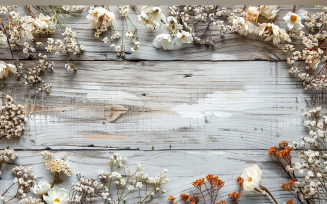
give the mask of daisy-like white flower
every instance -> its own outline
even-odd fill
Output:
[[[176,18],[172,16],[169,16],[167,19],[167,23],[162,25],[162,29],[178,30],[180,30],[184,27],[182,25],[178,23]]]
[[[260,8],[260,13],[259,11],[260,15],[261,15],[267,18],[268,19],[272,19],[276,17],[279,11],[279,9],[277,9],[275,5],[261,5]]]
[[[177,34],[174,40],[174,42],[177,43],[175,44],[179,46],[183,44],[184,43],[192,43],[193,41],[192,33],[191,35],[189,32],[183,31],[178,33]]]
[[[46,194],[50,189],[50,184],[48,182],[44,181],[40,181],[38,184],[33,187],[31,187],[31,192],[34,194],[42,196]]]
[[[63,7],[63,10],[68,11],[70,10],[70,6],[68,5],[63,5],[62,9]]]
[[[248,20],[242,17],[231,16],[229,17],[228,18],[228,22],[232,24],[233,27],[237,28],[237,31],[242,35],[247,35],[247,34],[252,32],[253,30],[253,24]]]
[[[284,18],[283,18],[287,24],[288,28],[292,29],[293,28],[297,30],[303,29],[301,28],[304,27],[301,23],[301,19],[297,14],[290,12],[288,12]]]
[[[153,41],[153,43],[154,47],[158,48],[162,48],[166,50],[170,50],[173,49],[174,45],[173,47],[173,41],[170,35],[168,34],[161,34],[157,36],[156,37]]]
[[[247,11],[247,12],[246,16],[248,20],[257,22],[258,16],[259,16],[259,12],[260,8],[258,7],[249,7]]]
[[[262,172],[258,165],[254,164],[256,165],[252,165],[252,167],[246,168],[243,173],[241,177],[244,179],[243,186],[244,191],[247,192],[255,192],[256,190],[260,190]]]
[[[19,204],[39,204],[43,203],[41,199],[37,198],[27,197],[29,198],[25,198],[20,201],[19,200]]]
[[[269,41],[273,39],[273,43],[276,45],[277,45],[281,42],[280,41],[281,38],[288,42],[291,42],[291,40],[289,36],[285,30],[278,27],[278,26],[271,23],[262,23],[264,24],[259,24],[259,28],[257,29],[256,33],[260,36],[266,37],[265,41]]]
[[[95,7],[97,8],[91,9],[90,8],[89,13],[86,17],[88,18],[92,28],[96,29],[100,29],[102,27],[107,27],[111,26],[111,23],[115,21],[115,16],[113,12],[110,12],[108,11],[104,8],[100,7]]]
[[[158,23],[162,22],[160,21],[166,22],[166,20],[165,16],[162,12],[161,8],[154,6],[148,5],[141,7],[141,11],[145,13],[149,16],[151,21]]]
[[[7,64],[3,61],[0,61],[0,79],[5,78],[3,77],[7,77],[9,72],[15,73],[17,70],[16,66],[11,64]]]
[[[52,188],[49,192],[48,190],[48,196],[43,195],[43,199],[48,203],[46,204],[68,204],[69,202],[69,192],[66,190],[62,188],[60,188],[54,187],[56,188]]]

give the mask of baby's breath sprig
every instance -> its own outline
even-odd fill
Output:
[[[144,169],[145,163],[142,164],[138,162],[135,172],[125,165],[128,157],[122,157],[116,153],[108,159],[108,163],[110,166],[110,171],[106,172],[102,170],[99,171],[99,177],[104,187],[104,192],[102,193],[102,197],[105,201],[105,203],[111,203],[111,199],[109,195],[113,194],[113,187],[116,187],[116,191],[117,201],[118,204],[122,202],[125,203],[129,194],[135,190],[139,192],[139,200],[138,204],[146,203],[158,196],[166,192],[165,190],[161,190],[161,186],[169,182],[167,175],[168,172],[165,168],[162,173],[159,173],[157,177],[153,178],[148,176],[148,174],[143,171]],[[142,196],[141,191],[145,191],[145,196]]]

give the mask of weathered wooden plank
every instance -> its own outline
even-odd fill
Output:
[[[285,60],[290,57],[289,53],[285,54],[282,50],[273,45],[272,42],[266,42],[261,38],[253,33],[248,36],[241,36],[236,33],[228,33],[221,35],[214,31],[212,33],[217,43],[213,46],[193,44],[184,44],[182,47],[172,51],[166,51],[162,49],[157,49],[153,47],[152,42],[156,35],[163,33],[169,33],[170,31],[161,29],[152,31],[142,27],[138,27],[139,41],[142,43],[140,47],[134,54],[126,53],[126,60],[203,60],[274,60],[272,61]],[[91,30],[86,18],[80,18],[68,16],[73,26],[78,33],[80,43],[86,46],[85,54],[73,56],[73,60],[118,60],[116,53],[113,48],[110,48],[108,44],[104,44],[101,40],[107,35],[103,35],[99,38],[94,38],[94,30]],[[281,6],[280,16],[276,22],[277,25],[287,30],[287,26],[284,22],[283,17],[288,12],[292,10],[293,6]],[[114,5],[111,10],[116,13],[115,29],[119,31],[124,35],[126,31],[122,30],[123,21]],[[297,6],[297,12],[301,17],[306,12],[312,13],[320,11],[310,6]],[[41,35],[34,40],[46,43],[48,37],[61,38],[63,37],[59,31],[51,35]],[[2,59],[11,59],[10,51],[5,46],[1,46],[0,53]],[[67,55],[56,56],[53,52],[48,54],[49,59],[54,60],[67,60]],[[294,46],[303,48],[299,35],[293,39]],[[135,24],[138,25],[136,14],[130,10],[130,17]],[[28,57],[19,51],[14,51],[15,56],[20,59]],[[125,39],[126,51],[130,51],[131,46],[128,39]],[[44,48],[37,48],[37,53],[47,54]],[[168,11],[167,6],[160,6],[167,17]],[[87,9],[80,14],[87,16]],[[261,18],[261,22],[268,22],[266,18]],[[29,14],[26,10],[20,10],[22,13]],[[0,18],[5,18],[4,16],[0,14]],[[129,22],[129,27],[133,27]],[[121,41],[117,41],[117,45]]]
[[[11,146],[16,148],[37,149],[43,149],[49,147],[53,149],[101,148],[162,149],[265,149],[277,144],[281,140],[295,141],[299,139],[301,134],[306,134],[306,130],[302,124],[303,120],[302,112],[307,110],[308,101],[318,101],[316,105],[322,105],[326,99],[322,91],[303,91],[302,82],[296,77],[289,74],[287,62],[265,62],[261,61],[251,62],[168,62],[149,61],[141,62],[91,62],[85,61],[75,63],[79,70],[75,73],[69,72],[62,68],[57,68],[52,72],[44,73],[44,79],[54,87],[49,94],[43,93],[38,95],[34,101],[34,91],[9,77],[4,80],[1,85],[1,92],[13,95],[17,101],[26,105],[29,118],[26,132],[21,138],[1,141],[0,147]],[[319,100],[312,100],[312,94],[318,94]],[[56,62],[56,67],[62,67],[65,62]]]
[[[167,199],[169,195],[173,195],[181,201],[179,195],[182,193],[189,193],[192,188],[191,182],[197,179],[202,178],[210,173],[218,176],[226,183],[219,193],[218,199],[224,199],[229,202],[231,202],[226,194],[238,190],[238,186],[236,178],[241,175],[244,169],[258,163],[263,172],[262,184],[269,189],[279,202],[284,202],[293,197],[287,192],[283,191],[280,187],[281,183],[289,181],[282,169],[266,151],[241,151],[237,150],[227,151],[171,151],[117,151],[120,155],[128,157],[127,164],[133,171],[136,167],[136,162],[140,162],[145,161],[145,172],[154,177],[165,168],[168,169],[168,177],[170,182],[163,187],[168,192],[152,201],[155,203],[170,203]],[[89,177],[97,177],[99,170],[109,171],[109,166],[106,162],[106,158],[112,155],[114,151],[62,151],[55,154],[55,158],[61,158],[68,162],[72,170],[72,177],[63,177],[58,183],[58,187],[70,189],[71,183],[78,181],[74,175],[80,172]],[[10,185],[13,179],[10,174],[10,170],[17,165],[21,165],[27,168],[31,166],[34,172],[37,177],[37,181],[42,180],[52,181],[52,175],[49,171],[45,169],[40,151],[19,151],[17,160],[8,164],[4,164],[0,182],[0,192],[4,191],[6,187]],[[259,194],[248,194],[244,193],[238,202],[243,204],[254,203],[272,203],[273,201],[267,196]],[[127,198],[127,203],[137,203],[138,192],[135,192]],[[199,195],[198,191],[193,187],[194,194]],[[115,195],[114,191],[111,195]]]

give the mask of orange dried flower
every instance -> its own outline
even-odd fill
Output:
[[[169,196],[168,200],[173,201],[176,199],[175,197],[171,195],[172,196]]]
[[[193,196],[193,199],[191,196],[191,201],[195,203],[196,204],[197,204],[200,199],[200,197],[198,196]]]
[[[280,157],[285,159],[286,157],[290,155],[290,149],[288,148],[286,149],[285,149],[278,151],[278,154]]]
[[[275,155],[276,153],[276,146],[272,147],[268,150],[269,155],[270,154]]]
[[[282,148],[283,149],[288,147],[288,142],[286,141],[281,141],[279,144],[280,148]]]
[[[242,185],[244,181],[244,177],[243,179],[240,175],[237,179],[239,185]]]
[[[184,193],[180,194],[180,196],[185,203],[186,203],[189,198],[191,200],[192,199],[191,196],[188,195]]]
[[[196,204],[194,202],[190,202],[189,204]]]
[[[193,184],[193,185],[198,188],[198,187],[201,188],[202,184],[204,184],[205,183],[204,178],[202,178],[197,180],[191,183]]]
[[[290,189],[292,186],[293,184],[294,186],[294,183],[298,180],[294,179],[290,179],[289,184]]]
[[[281,186],[281,188],[285,191],[289,191],[288,184],[287,183],[283,183]]]
[[[240,198],[241,194],[237,192],[233,192],[228,194],[227,195],[232,199],[233,203],[236,203],[239,198]]]
[[[293,199],[290,199],[290,200],[285,203],[287,204],[293,204]]]
[[[215,204],[224,204],[228,203],[224,200],[222,200],[218,203]]]
[[[223,186],[225,182],[218,178],[220,177],[216,176],[215,176],[211,174],[208,174],[206,177],[207,180],[210,184],[212,189],[213,188],[217,186],[219,190],[220,189],[223,187]]]

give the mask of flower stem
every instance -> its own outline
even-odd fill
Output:
[[[278,204],[278,202],[276,200],[267,188],[261,185],[260,184],[260,189],[263,190],[269,194],[272,199],[273,199],[276,204]]]
[[[58,182],[60,177],[60,173],[58,172],[56,172],[54,178],[54,180],[51,186],[52,189],[57,182]]]

